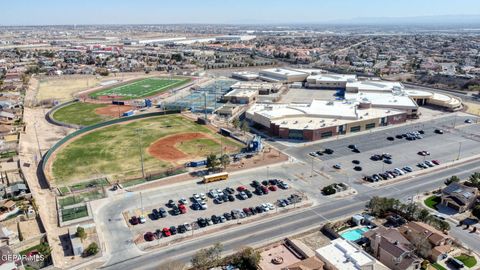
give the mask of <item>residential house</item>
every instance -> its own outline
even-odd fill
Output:
[[[431,244],[432,248],[429,254],[429,259],[436,262],[437,261],[447,257],[448,252],[452,249],[452,245],[453,239],[449,236],[429,225],[422,222],[410,222],[404,225],[399,229],[402,234],[410,241],[414,241],[415,238],[421,237],[427,239],[430,244]]]
[[[18,235],[15,232],[11,231],[7,228],[1,225],[0,226],[0,246],[6,246],[20,242],[19,241]]]
[[[453,182],[442,190],[441,201],[441,205],[457,210],[459,213],[463,213],[473,207],[477,199],[478,193],[478,189],[474,187],[469,187],[457,182]]]
[[[409,240],[402,235],[397,228],[386,228],[381,226],[373,230],[368,231],[363,235],[370,241],[370,248],[374,257],[376,258],[390,269],[397,270],[410,270],[419,269],[422,261],[414,252],[414,248],[411,244]]]

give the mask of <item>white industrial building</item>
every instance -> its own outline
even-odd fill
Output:
[[[259,78],[259,74],[257,73],[246,71],[241,71],[239,72],[233,72],[232,74],[232,78],[248,81],[251,80],[255,80]]]
[[[271,82],[284,82],[288,83],[295,82],[301,82],[305,81],[309,74],[304,72],[298,71],[292,69],[280,68],[272,68],[268,69],[265,69],[260,71],[259,76],[260,79]]]
[[[357,75],[330,74],[314,74],[307,77],[305,86],[308,88],[314,88],[337,89],[345,89],[348,83],[357,81]]]

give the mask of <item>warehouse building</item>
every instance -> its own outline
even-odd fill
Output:
[[[328,101],[314,100],[309,104],[254,104],[246,113],[246,118],[253,123],[263,128],[272,135],[285,139],[291,139],[312,141],[339,135],[369,130],[381,126],[402,123],[406,121],[407,115],[406,111],[387,108],[373,108],[369,102]]]
[[[307,77],[305,86],[308,88],[312,88],[333,89],[345,89],[347,84],[348,83],[357,81],[357,75],[331,74],[314,74]]]
[[[283,68],[271,68],[269,69],[265,69],[261,71],[260,70],[259,77],[260,79],[271,82],[281,82],[288,83],[297,82],[301,82],[305,81],[309,74],[304,72]]]

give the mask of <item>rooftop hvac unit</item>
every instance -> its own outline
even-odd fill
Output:
[[[333,105],[333,101],[329,101],[328,103],[327,101],[327,105]]]
[[[311,120],[307,123],[312,123],[314,121],[312,120]]]
[[[294,121],[294,124],[297,124],[298,122],[299,121]]]

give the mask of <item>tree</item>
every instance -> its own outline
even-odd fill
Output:
[[[91,256],[97,254],[99,250],[99,248],[96,242],[92,242],[92,244],[91,242],[85,250],[85,254],[88,256]]]
[[[84,228],[79,226],[76,231],[76,236],[80,238],[82,242],[86,239],[87,235],[87,233],[86,233]]]
[[[469,182],[471,185],[472,186],[476,187],[480,189],[480,172],[476,172],[472,174],[469,178]]]
[[[332,185],[327,185],[329,186],[325,186],[322,190],[322,194],[327,195],[331,195],[336,193],[336,191],[333,187]]]
[[[202,270],[218,266],[218,265],[221,261],[221,252],[223,251],[223,247],[220,243],[216,243],[212,247],[204,249],[201,249],[194,254],[191,260],[191,262],[193,269]]]
[[[455,175],[454,175],[449,178],[445,180],[445,184],[448,185],[449,185],[454,182],[458,182],[460,181],[459,177],[458,177]]]
[[[220,157],[220,162],[224,169],[226,169],[226,168],[230,163],[230,159],[229,155],[225,154]]]
[[[238,118],[234,118],[232,121],[232,125],[237,129],[240,127],[241,123]]]
[[[480,220],[480,204],[477,204],[472,210],[472,215],[476,217],[476,218]]]
[[[239,269],[252,270],[258,269],[258,263],[259,265],[261,259],[261,255],[260,252],[250,247],[245,247],[238,252],[230,256],[229,261],[232,264],[239,268]]]
[[[424,222],[427,221],[430,214],[428,210],[425,209],[421,209],[418,213],[417,217],[420,221]]]
[[[211,154],[207,156],[207,162],[206,167],[211,170],[216,170],[219,165],[219,160],[215,154]]]
[[[420,236],[416,236],[418,237],[413,237],[411,241],[412,244],[415,248],[417,254],[424,258],[428,258],[430,252],[432,248],[431,244],[430,243],[427,238]]]
[[[241,126],[242,127],[240,127],[244,134],[247,132],[249,132],[250,128],[247,121],[242,121]]]

